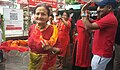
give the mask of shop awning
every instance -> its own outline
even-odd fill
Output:
[[[57,0],[17,0],[18,5],[19,4],[23,4],[27,5],[28,4],[33,6],[37,6],[35,5],[42,3],[47,3],[47,4],[52,6],[53,8],[57,8],[57,4],[65,4],[61,2],[57,2]]]
[[[0,5],[5,6],[9,6],[13,5],[13,3],[9,1],[0,1]]]

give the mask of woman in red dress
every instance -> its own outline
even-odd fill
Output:
[[[76,24],[78,34],[75,45],[73,54],[75,55],[73,57],[74,61],[74,65],[73,70],[87,70],[87,69],[90,65],[90,49],[89,45],[90,41],[90,33],[87,29],[86,31],[84,24],[83,25],[82,20],[78,20]]]
[[[58,30],[59,30],[59,39],[62,46],[62,50],[63,52],[58,56],[59,61],[58,61],[59,64],[58,65],[59,70],[62,70],[63,67],[63,64],[65,64],[66,63],[66,61],[64,61],[65,60],[65,57],[67,54],[70,54],[70,51],[69,50],[71,50],[69,48],[70,37],[69,37],[70,28],[71,28],[71,22],[69,21],[69,13],[66,11],[63,12],[62,17],[60,17],[60,20],[58,24]],[[69,53],[67,53],[68,51]],[[63,61],[65,62],[63,63]],[[67,60],[68,61],[68,60]],[[59,65],[60,64],[60,65]]]
[[[36,24],[33,24],[30,28],[29,30],[28,45],[30,48],[30,57],[29,70],[56,70],[56,58],[57,54],[61,52],[61,46],[58,39],[58,30],[57,26],[52,25],[48,25],[47,22],[49,20],[49,16],[50,10],[49,12],[49,7],[44,4],[39,4],[41,5],[36,6],[35,10],[34,14],[35,13]]]
[[[12,50],[19,50],[23,47],[20,46],[29,46],[30,50],[30,60],[28,70],[57,70],[56,67],[56,59],[57,55],[61,53],[62,49],[60,48],[62,47],[60,41],[59,43],[58,34],[58,30],[57,26],[53,25],[48,25],[47,22],[48,22],[50,13],[49,6],[45,4],[40,4],[36,6],[34,12],[35,16],[35,20],[36,24],[31,25],[29,29],[28,40],[10,40],[3,43],[2,44],[2,49],[9,50],[7,51]]]

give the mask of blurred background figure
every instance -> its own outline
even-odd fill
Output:
[[[1,46],[1,42],[3,41],[2,37],[3,39],[3,34],[2,27],[3,19],[3,15],[0,15],[0,44]],[[5,61],[7,59],[4,59],[3,55],[3,51],[1,49],[0,51],[0,63]]]
[[[59,65],[57,65],[59,69],[59,70],[63,70],[63,66],[67,66],[65,65],[69,63],[66,63],[70,61],[66,58],[69,58],[70,53],[70,49],[69,45],[70,39],[69,34],[71,26],[71,22],[69,20],[69,13],[66,11],[64,11],[61,17],[60,15],[57,19],[59,19],[58,25],[59,35],[59,39],[62,46],[62,50],[63,52],[59,55],[58,56],[58,62],[57,60],[58,64]]]
[[[72,70],[88,70],[88,68],[89,68],[91,64],[90,63],[90,53],[91,55],[90,50],[90,43],[91,31],[86,29],[82,21],[82,19],[79,19],[76,24],[77,32],[78,34],[74,45],[73,52],[73,66]],[[90,13],[87,17],[90,21]],[[88,11],[89,13],[89,10]]]
[[[49,25],[55,25],[56,23],[54,21],[54,15],[52,14],[50,14],[49,19],[50,20],[46,23]]]

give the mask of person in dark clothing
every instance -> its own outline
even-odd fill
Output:
[[[113,69],[116,70],[120,70],[120,7],[117,12],[116,16],[118,20],[118,26],[115,40],[115,52],[114,61],[114,65]]]
[[[70,15],[70,20],[71,24],[70,35],[69,33],[70,37],[70,43],[73,43],[73,37],[72,39],[73,33],[73,31],[75,27],[75,22],[76,24],[75,18],[74,9],[72,8],[69,9]]]
[[[2,32],[1,28],[2,24],[2,14],[0,17],[0,45],[2,41]],[[0,50],[0,63],[3,62],[3,52],[4,51]]]

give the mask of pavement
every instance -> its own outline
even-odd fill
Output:
[[[2,63],[0,63],[0,70],[28,70],[29,59],[30,55],[29,57],[29,52],[26,52],[22,53],[18,51],[11,51],[8,53],[4,53],[4,58],[6,58],[6,61]],[[69,67],[67,64],[67,67],[62,70],[70,70],[71,66],[70,68],[70,64]]]
[[[29,53],[27,52],[22,53],[17,51],[11,51],[8,53],[4,53],[4,57],[6,58],[6,61],[2,63],[0,63],[0,70],[28,70],[29,57]],[[113,70],[113,58],[107,66],[106,70]],[[69,67],[62,69],[65,70],[70,70],[71,65],[70,67],[70,65],[66,65]],[[91,70],[91,68],[87,69],[90,70]]]
[[[17,51],[11,51],[8,53],[4,53],[4,57],[6,58],[6,61],[2,63],[0,63],[0,70],[28,70],[29,57],[29,53],[27,52],[22,53]]]

